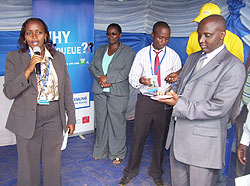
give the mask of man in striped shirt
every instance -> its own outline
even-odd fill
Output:
[[[153,155],[151,164],[148,170],[148,174],[153,178],[155,185],[160,186],[164,185],[162,178],[162,167],[163,155],[170,118],[172,111],[172,107],[165,104],[163,104],[152,99],[148,95],[149,88],[152,83],[152,77],[157,76],[156,80],[162,90],[170,85],[165,80],[166,76],[171,73],[178,71],[181,67],[181,63],[180,58],[176,52],[170,48],[166,46],[170,37],[170,26],[166,23],[161,21],[154,24],[152,33],[153,41],[151,45],[140,50],[135,57],[129,76],[129,83],[141,92],[136,104],[135,117],[132,142],[131,147],[129,161],[127,166],[124,170],[124,175],[118,185],[127,185],[131,179],[138,174],[141,159],[144,145],[150,128],[152,126],[154,138]],[[155,66],[155,64],[158,60],[159,64]]]

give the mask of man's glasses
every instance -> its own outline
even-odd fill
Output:
[[[106,34],[109,36],[112,36],[110,35],[115,36],[119,34],[120,33],[110,32],[112,33],[107,32]]]

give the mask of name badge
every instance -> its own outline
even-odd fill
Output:
[[[49,105],[49,101],[46,100],[46,97],[40,97],[40,101],[39,104],[42,105]]]

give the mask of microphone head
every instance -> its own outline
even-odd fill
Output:
[[[37,46],[36,45],[33,49],[33,51],[35,54],[40,55],[41,53],[41,48]]]

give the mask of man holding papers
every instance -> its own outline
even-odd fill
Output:
[[[144,48],[138,52],[134,60],[129,76],[129,83],[135,88],[140,90],[140,95],[137,101],[135,113],[135,117],[133,135],[129,160],[128,165],[124,171],[124,175],[118,185],[127,185],[131,179],[138,174],[143,149],[148,132],[151,126],[153,127],[154,140],[153,155],[151,164],[148,171],[149,175],[153,178],[156,185],[159,186],[164,185],[162,178],[162,164],[164,148],[167,134],[170,117],[173,109],[169,106],[167,109],[167,105],[151,99],[152,93],[151,89],[155,92],[157,85],[163,89],[167,88],[169,86],[164,79],[170,73],[177,71],[181,68],[181,62],[177,53],[173,50],[166,46],[170,37],[170,26],[166,23],[161,21],[154,24],[152,33],[153,41],[151,45]]]
[[[224,39],[226,32],[226,23],[224,18],[219,15],[211,15],[201,21],[198,26],[198,40],[202,50],[192,54],[188,57],[177,82],[176,93],[172,91],[169,93],[174,97],[169,99],[159,100],[160,101],[174,106],[168,135],[166,144],[166,148],[170,148],[171,181],[173,186],[215,186],[219,170],[222,168],[225,155],[225,146],[227,129],[227,125],[232,108],[232,106],[244,83],[245,77],[245,68],[238,58],[231,54],[224,45]]]

